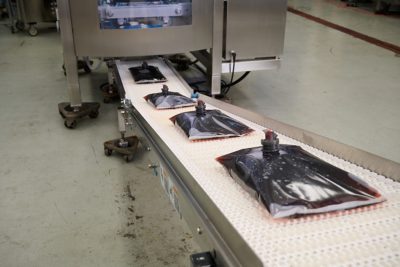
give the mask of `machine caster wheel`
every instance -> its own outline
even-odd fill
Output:
[[[133,159],[133,155],[124,155],[124,160],[128,163],[132,161]]]
[[[72,121],[66,120],[64,122],[65,127],[69,129],[75,129],[77,125],[77,121],[75,120]]]
[[[122,134],[122,137],[118,139],[111,140],[104,142],[104,152],[106,156],[111,156],[113,153],[120,154],[127,163],[131,162],[134,158],[135,153],[136,153],[139,142],[139,140],[137,136],[125,137]]]
[[[90,113],[89,114],[88,116],[92,119],[94,119],[98,117],[99,113],[99,111],[94,111]]]
[[[17,21],[15,25],[16,29],[20,31],[23,31],[25,28],[25,24],[23,22],[19,21]]]
[[[28,30],[28,34],[33,37],[37,36],[38,34],[38,30],[35,26],[31,25]]]
[[[12,34],[15,34],[17,31],[15,27],[13,26],[12,25],[10,29]]]
[[[99,113],[100,104],[99,103],[91,102],[85,102],[80,105],[82,106],[76,107],[72,107],[69,102],[58,103],[58,110],[60,114],[64,119],[64,123],[65,127],[69,129],[73,129],[76,128],[77,124],[77,120],[87,117],[89,117],[93,119],[98,117]]]
[[[106,156],[111,156],[113,152],[111,149],[106,148],[105,147],[104,152]]]

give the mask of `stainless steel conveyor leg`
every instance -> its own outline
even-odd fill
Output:
[[[127,163],[133,160],[136,153],[139,142],[139,138],[136,136],[131,136],[127,137],[125,136],[127,132],[128,128],[132,127],[133,123],[133,119],[129,115],[127,111],[124,106],[124,103],[122,103],[122,106],[118,108],[117,112],[118,122],[118,127],[121,134],[121,138],[111,140],[104,142],[104,152],[106,156],[111,156],[115,152],[123,156],[123,157]]]

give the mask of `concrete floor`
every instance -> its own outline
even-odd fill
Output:
[[[2,153],[0,159],[0,266],[8,267],[15,266],[188,266],[189,255],[197,250],[190,232],[174,211],[159,184],[159,180],[153,177],[147,168],[147,159],[138,154],[134,163],[128,164],[118,157],[105,158],[102,145],[104,141],[118,137],[115,105],[102,105],[100,118],[93,120],[82,120],[77,130],[72,131],[65,129],[56,104],[67,99],[65,78],[61,69],[62,53],[58,34],[53,31],[44,31],[35,39],[22,34],[11,35],[6,27],[0,26],[0,82],[1,86],[0,111]],[[83,76],[81,80],[84,91],[84,100],[102,101],[98,86],[107,79],[103,71],[95,74]]]
[[[117,136],[115,105],[102,105],[100,118],[93,120],[83,120],[75,131],[65,130],[57,109],[57,103],[68,99],[61,67],[61,49],[58,34],[44,29],[36,39],[20,34],[11,35],[6,27],[0,26],[0,123],[0,138],[3,149],[0,159],[0,266],[188,266],[188,254],[198,250],[190,232],[173,210],[157,181],[147,170],[147,159],[139,154],[134,163],[127,164],[117,157],[106,158],[103,154],[102,142]],[[389,52],[288,13],[287,38],[283,65],[280,70],[254,73],[243,83],[232,90],[232,97],[235,104],[251,109],[277,119],[318,133],[391,159],[400,162],[400,86],[400,59]],[[97,87],[107,79],[102,70],[90,75],[81,76],[84,99],[102,101]]]
[[[345,2],[338,0],[288,0],[288,5],[296,9],[321,18],[340,25],[381,40],[387,42],[398,45],[400,45],[400,18],[397,16],[392,16],[376,15],[373,13],[362,8],[348,7]]]
[[[400,73],[400,58],[392,52],[370,44],[337,31],[305,19],[288,12],[285,48],[282,64],[280,70],[254,72],[250,74],[249,78],[231,90],[230,96],[235,104],[287,123],[319,134],[400,163],[400,85],[399,81]]]

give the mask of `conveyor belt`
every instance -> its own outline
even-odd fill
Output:
[[[379,205],[339,212],[298,218],[277,220],[272,218],[264,207],[251,197],[238,185],[231,178],[227,172],[214,158],[244,148],[259,146],[264,135],[262,131],[265,128],[226,112],[224,112],[252,127],[256,132],[244,137],[212,141],[190,142],[185,135],[172,124],[169,118],[179,113],[194,109],[190,108],[162,111],[157,111],[142,98],[148,94],[160,91],[161,84],[135,85],[128,68],[142,64],[138,62],[119,62],[117,66],[126,94],[136,109],[151,126],[191,174],[197,182],[259,258],[265,266],[342,266],[358,265],[367,266],[400,266],[400,184],[389,179],[296,141],[283,135],[278,135],[282,144],[300,145],[309,152],[334,165],[358,176],[380,191],[388,200]],[[158,60],[149,60],[149,64],[157,66],[167,78],[170,90],[179,92],[184,95],[189,95],[185,87],[165,63]],[[210,104],[207,108],[214,108]]]

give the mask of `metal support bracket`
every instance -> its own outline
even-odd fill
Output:
[[[213,33],[211,55],[212,55],[211,78],[211,95],[217,95],[221,93],[221,85],[222,61],[223,39],[223,34],[224,30],[223,24],[224,0],[214,0],[213,19]]]

